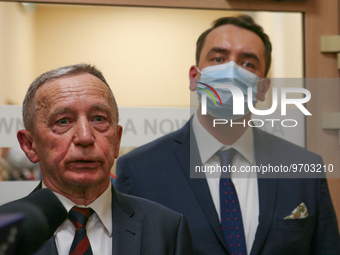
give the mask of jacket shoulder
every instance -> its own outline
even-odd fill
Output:
[[[302,147],[292,143],[288,141],[264,131],[257,128],[254,128],[254,143],[255,151],[260,150],[260,147],[265,143],[270,144],[271,148],[273,148],[273,153],[277,153],[280,151],[287,155],[294,157],[315,159],[322,160],[320,155],[317,154]]]
[[[188,121],[183,127],[178,130],[163,136],[157,139],[139,147],[128,153],[123,156],[125,158],[133,158],[141,156],[143,156],[143,157],[148,154],[152,155],[156,155],[161,153],[165,153],[164,151],[172,150],[173,149],[187,140],[190,139],[190,121]]]
[[[115,190],[116,194],[120,201],[120,203],[128,203],[129,207],[131,207],[134,212],[133,218],[137,221],[141,222],[145,220],[152,220],[155,222],[161,222],[166,221],[179,223],[183,217],[180,213],[174,211],[158,203],[142,198],[130,195],[120,193],[119,191]]]

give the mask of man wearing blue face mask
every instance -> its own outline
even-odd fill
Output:
[[[117,167],[116,188],[124,193],[140,196],[162,204],[185,215],[188,220],[192,235],[195,254],[252,254],[274,255],[281,254],[340,254],[340,241],[336,218],[325,179],[264,179],[250,174],[241,179],[235,172],[228,175],[219,174],[218,178],[189,178],[193,166],[209,167],[213,166],[241,168],[245,166],[290,164],[296,162],[307,164],[322,164],[322,157],[255,128],[241,125],[219,125],[214,127],[213,122],[216,118],[248,123],[252,115],[245,104],[243,112],[235,116],[230,91],[219,88],[219,84],[228,84],[236,91],[242,91],[246,98],[249,89],[254,104],[258,100],[263,101],[270,84],[266,78],[271,62],[271,44],[269,38],[250,16],[244,16],[222,18],[216,21],[213,27],[202,33],[197,42],[196,63],[189,71],[190,89],[197,92],[200,103],[199,109],[183,128],[135,150],[119,158]],[[206,95],[207,91],[219,95],[217,104]]]
[[[207,92],[210,96],[212,94],[204,88],[206,87],[211,89],[218,97],[220,104],[216,104],[216,100],[213,99],[213,94],[206,104],[207,112],[213,117],[221,119],[240,119],[244,114],[249,112],[247,101],[249,87],[252,92],[251,94],[252,102],[257,103],[257,87],[262,83],[270,84],[265,79],[261,79],[251,72],[237,65],[234,61],[230,61],[230,62],[223,64],[205,67],[201,73],[197,66],[197,70],[201,75],[200,79],[197,83],[197,92],[202,109],[203,105],[202,100],[207,100],[202,98]],[[234,96],[236,100],[242,98],[243,102],[242,108],[239,115],[234,113],[233,100]],[[265,85],[265,89],[269,88]]]

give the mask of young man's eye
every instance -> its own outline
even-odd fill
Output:
[[[220,57],[216,57],[215,59],[214,57],[214,62],[219,63],[223,62],[223,59]]]
[[[254,65],[249,62],[245,62],[243,65],[244,67],[249,68],[254,68]]]

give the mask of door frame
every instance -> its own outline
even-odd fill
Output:
[[[199,0],[195,1],[189,0],[94,0],[36,0],[24,2],[47,3],[82,4],[120,6],[156,7],[179,8],[202,9],[229,10],[268,11],[293,12],[299,12],[303,13],[304,40],[304,72],[306,78],[339,78],[339,71],[337,68],[337,61],[336,54],[320,52],[320,39],[322,35],[338,35],[340,32],[340,0],[307,0],[303,1],[253,0]],[[322,156],[325,164],[331,163],[340,166],[340,150],[338,134],[338,130],[323,130],[321,121],[323,112],[340,112],[340,90],[338,86],[330,88],[310,86],[307,82],[305,87],[311,91],[311,95],[317,95],[317,100],[311,100],[307,105],[308,110],[313,113],[312,117],[306,119],[306,144],[308,149]],[[340,217],[340,179],[328,179],[329,186],[334,206],[339,220]],[[13,0],[7,2],[21,2]]]

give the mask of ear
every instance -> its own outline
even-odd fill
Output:
[[[258,83],[257,88],[258,91],[256,97],[258,100],[263,101],[265,100],[265,96],[270,86],[270,79],[268,78],[264,78],[264,81]]]
[[[27,130],[19,130],[17,134],[17,138],[20,144],[21,149],[24,151],[28,159],[33,163],[37,163],[39,160],[39,158],[37,153],[33,146],[33,136],[31,132]]]
[[[121,125],[117,125],[117,138],[115,152],[115,158],[118,158],[119,154],[119,150],[121,141],[122,133],[123,129]]]
[[[197,80],[199,73],[197,70],[197,68],[194,64],[193,67],[192,65],[189,71],[189,76],[190,84],[189,89],[192,91],[196,91],[197,87]]]

